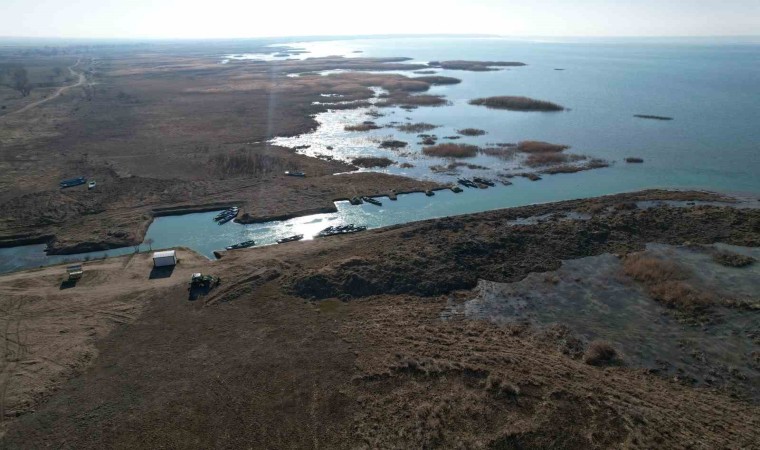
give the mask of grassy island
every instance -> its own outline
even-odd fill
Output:
[[[443,143],[445,144],[440,144],[423,148],[421,152],[427,156],[449,157],[453,158],[458,157],[472,157],[476,156],[479,150],[477,146],[465,144]]]
[[[532,111],[547,112],[562,111],[566,109],[563,106],[547,101],[533,99],[521,96],[494,96],[492,97],[478,98],[470,100],[469,104],[473,105],[484,106],[494,109],[501,109],[517,111]]]

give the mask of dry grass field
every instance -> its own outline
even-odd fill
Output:
[[[643,199],[717,200],[704,193],[672,193],[656,191],[526,207],[415,223],[352,235],[237,251],[213,263],[180,249],[180,262],[173,273],[153,275],[148,255],[142,254],[86,263],[84,278],[74,287],[61,290],[61,266],[0,276],[0,305],[4,311],[2,448],[312,447],[341,448],[615,448],[752,447],[759,438],[758,405],[709,388],[697,388],[617,362],[615,348],[602,342],[584,344],[568,334],[537,334],[528,330],[442,315],[450,306],[468,300],[479,279],[518,281],[530,273],[557,269],[563,260],[611,252],[623,254],[643,249],[644,242],[758,245],[758,210],[716,206],[632,208],[621,207]],[[222,284],[199,298],[188,294],[187,281],[192,271],[221,275]],[[505,225],[518,218],[575,212],[591,214],[589,220],[553,220],[513,226]],[[625,265],[633,276],[649,281],[660,270],[645,261]],[[578,341],[579,355],[565,353],[561,341]]]
[[[336,69],[384,71],[425,67],[406,63],[404,58],[318,58],[264,62],[231,61],[221,65],[221,56],[211,48],[204,52],[190,47],[96,49],[64,61],[43,56],[12,53],[14,64],[58,66],[72,60],[72,75],[85,77],[83,85],[73,86],[58,97],[23,111],[29,100],[20,98],[6,100],[0,118],[0,206],[5,212],[0,222],[0,245],[47,241],[54,252],[71,252],[128,245],[141,239],[155,209],[184,206],[197,207],[235,202],[250,216],[287,216],[330,206],[335,199],[382,193],[392,189],[407,191],[430,189],[434,184],[378,174],[358,174],[336,181],[331,174],[353,170],[353,166],[296,155],[292,150],[273,147],[266,142],[272,137],[301,134],[316,127],[313,115],[328,108],[354,107],[375,94],[368,87],[379,86],[389,91],[390,103],[439,104],[437,96],[412,95],[426,91],[432,83],[395,74],[348,72],[322,76],[315,72]],[[98,189],[89,192],[82,187],[59,190],[58,181],[80,175],[98,181]],[[301,184],[281,176],[286,169],[307,172],[309,191],[304,195]],[[336,95],[341,103],[324,104],[322,94]],[[31,96],[44,95],[46,91],[34,89]]]

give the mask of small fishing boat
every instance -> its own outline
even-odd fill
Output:
[[[233,212],[235,213],[229,213],[221,218],[216,222],[220,225],[222,225],[236,218],[237,216],[237,212]]]
[[[346,234],[358,232],[366,230],[368,228],[365,226],[356,226],[352,224],[347,225],[339,226],[331,226],[326,228],[318,233],[315,237],[324,237],[342,234]]]
[[[473,180],[476,183],[492,187],[495,186],[494,182],[488,179],[481,178],[477,177],[473,178]]]
[[[89,181],[88,186],[88,190],[93,189],[96,187],[96,181],[92,180],[93,181]]]
[[[374,198],[366,196],[363,196],[361,199],[365,202],[373,204],[377,206],[382,206],[382,203]]]
[[[303,235],[301,234],[297,234],[299,235],[295,235],[277,240],[277,243],[280,244],[296,241],[303,239]]]
[[[433,196],[436,194],[431,190],[426,190],[425,193],[426,196]]]
[[[235,214],[236,215],[238,213],[239,209],[238,207],[232,207],[230,208],[225,210],[216,215],[213,220],[218,221],[231,214]]]
[[[226,247],[226,250],[233,250],[246,248],[251,247],[255,245],[255,241],[253,240],[250,240],[229,246]]]
[[[457,179],[458,183],[466,187],[471,188],[477,188],[478,186],[472,181],[468,179]]]

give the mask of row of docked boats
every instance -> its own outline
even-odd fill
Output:
[[[242,242],[225,247],[227,251],[253,247],[255,244],[255,240],[248,240]],[[303,239],[303,234],[299,234],[279,239],[277,242],[279,244],[296,241]]]
[[[236,218],[239,212],[239,208],[235,206],[225,210],[216,215],[213,219],[215,221],[220,225],[228,222]]]
[[[335,235],[353,233],[366,230],[367,226],[356,226],[350,223],[349,225],[333,226],[328,227],[318,233],[315,237],[323,237]],[[235,244],[225,247],[227,251],[249,248],[255,245],[255,240],[248,240],[237,244]],[[278,244],[283,244],[289,242],[299,241],[303,239],[303,234],[298,234],[276,240]]]
[[[318,233],[315,237],[324,237],[343,234],[348,234],[363,231],[368,228],[365,226],[356,226],[353,224],[347,224],[349,225],[335,226],[330,226],[324,229]]]
[[[491,180],[479,177],[475,177],[471,180],[461,178],[456,181],[461,185],[470,188],[479,188],[483,186],[487,186],[492,187],[496,184]]]

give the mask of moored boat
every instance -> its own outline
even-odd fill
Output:
[[[476,183],[492,187],[495,186],[494,182],[488,179],[481,178],[477,177],[473,178],[473,180]]]
[[[365,202],[373,204],[377,206],[382,206],[382,203],[374,198],[366,196],[361,197],[361,199]]]
[[[255,241],[253,240],[250,240],[229,246],[226,247],[226,250],[233,250],[246,248],[251,247],[255,245]]]
[[[478,186],[476,183],[471,180],[467,179],[457,179],[458,183],[466,187],[471,188],[477,188]]]
[[[237,206],[226,209],[215,216],[213,220],[218,221],[219,221],[227,216],[232,214],[237,215],[238,211],[239,213],[239,209]]]
[[[319,232],[315,237],[323,237],[336,235],[353,233],[363,231],[368,228],[365,226],[356,226],[352,224],[337,226],[330,226]]]
[[[238,213],[237,212],[231,212],[224,216],[216,222],[220,225],[224,224],[236,218]]]
[[[281,244],[289,242],[298,241],[304,238],[302,234],[297,234],[299,235],[295,235],[284,238],[282,238],[278,240],[277,241],[278,244]]]

